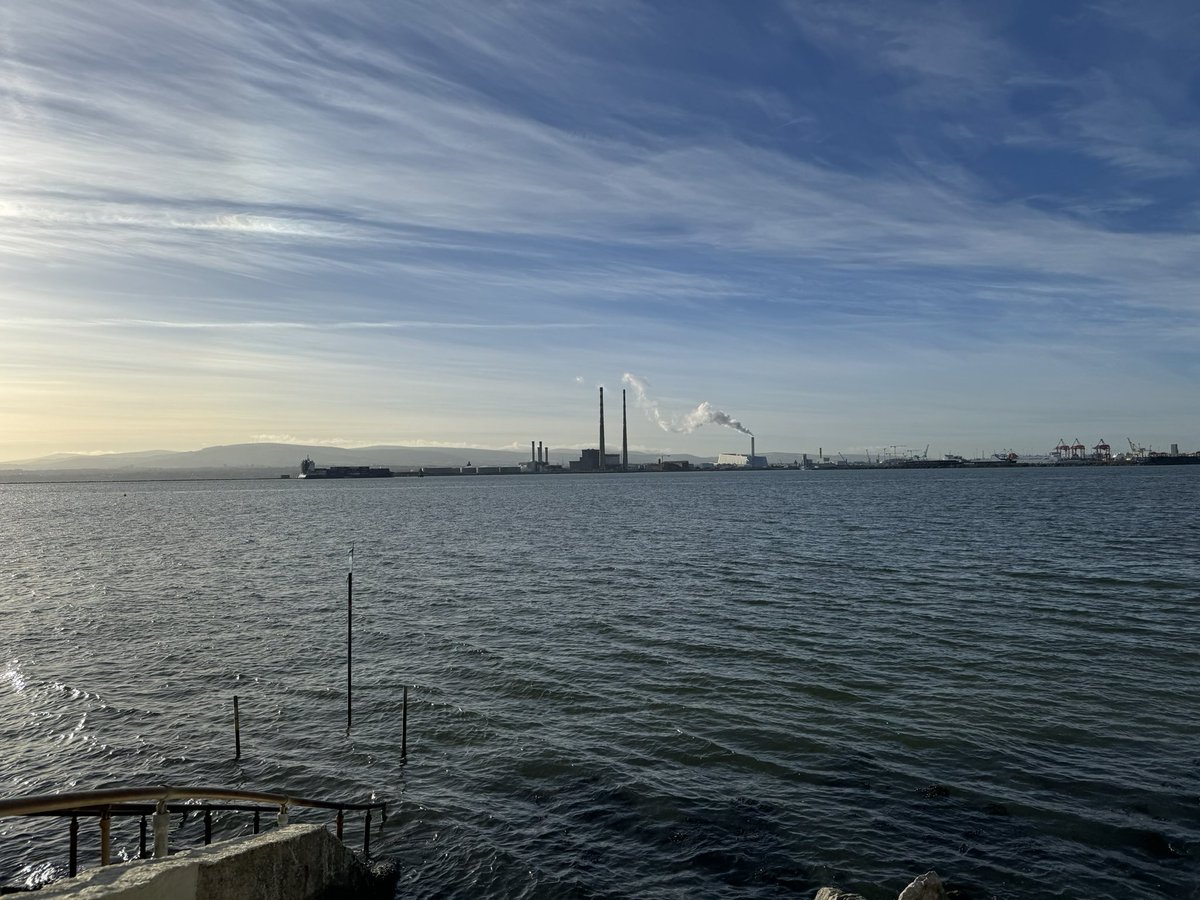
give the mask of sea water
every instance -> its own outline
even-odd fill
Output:
[[[1200,471],[1187,468],[960,471],[754,472],[369,480],[0,485],[0,796],[144,784],[225,785],[330,799],[391,801],[388,825],[375,825],[373,850],[401,862],[401,897],[789,897],[832,883],[883,899],[930,867],[970,897],[1200,897]],[[33,883],[66,873],[64,821],[0,819],[0,882]],[[346,734],[346,572],[354,545],[354,727]],[[112,828],[117,856],[137,856],[137,823],[119,819]],[[219,815],[217,837],[250,832],[248,815]],[[81,829],[81,865],[94,865],[98,839],[90,822]],[[403,687],[410,687],[408,759],[400,757]],[[174,847],[200,844],[203,830],[191,823],[171,836]],[[240,697],[242,758],[234,759],[232,696]],[[329,816],[293,810],[292,821],[325,821]],[[359,841],[362,822],[348,820],[348,838]]]

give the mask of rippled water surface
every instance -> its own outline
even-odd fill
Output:
[[[932,867],[972,897],[1200,897],[1200,470],[1158,469],[735,473],[625,476],[432,478],[363,482],[223,482],[0,486],[0,793],[6,796],[137,783],[216,783],[342,799],[388,798],[395,806],[376,848],[403,863],[402,897],[804,897],[835,882],[872,898],[893,897],[911,876]],[[0,880],[33,881],[65,873],[63,823],[0,819]],[[355,721],[345,735],[345,568],[349,544],[355,544]],[[399,759],[401,689],[410,686],[409,761]],[[232,695],[241,697],[243,759],[233,760]],[[136,824],[117,823],[113,840],[124,853],[136,853]],[[92,865],[97,838],[85,828],[80,858]],[[217,824],[224,835],[250,828],[232,815]],[[200,839],[194,824],[175,836],[181,846]]]

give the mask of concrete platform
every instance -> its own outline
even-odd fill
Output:
[[[378,875],[322,825],[290,825],[248,838],[231,840],[185,851],[161,860],[141,860],[89,870],[79,876],[45,886],[36,894],[40,898],[71,898],[77,900],[286,900],[333,900],[340,897],[393,898],[396,880],[394,871]]]

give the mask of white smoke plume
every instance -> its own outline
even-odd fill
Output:
[[[692,411],[681,417],[668,417],[663,415],[656,400],[649,396],[647,383],[636,375],[626,372],[621,380],[633,389],[637,405],[644,410],[648,418],[664,431],[678,433],[690,433],[705,424],[719,424],[751,436],[754,434],[740,422],[722,411],[715,408],[707,401],[701,403]]]

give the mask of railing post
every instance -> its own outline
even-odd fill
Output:
[[[147,819],[145,815],[142,815],[140,820],[139,841],[139,859],[143,859],[147,857]]]
[[[152,817],[152,824],[154,835],[154,858],[167,858],[169,851],[169,841],[170,819],[165,799],[157,802],[156,811]]]
[[[211,808],[205,806],[204,813],[204,843],[206,846],[211,844],[212,832],[212,813]]]
[[[69,877],[75,877],[77,873],[78,841],[79,822],[77,816],[72,814],[69,831],[69,860],[68,873]]]
[[[110,829],[111,821],[108,809],[104,808],[99,819],[100,841],[100,866],[108,866],[110,862]]]
[[[233,701],[235,736],[235,759],[240,759],[240,724],[239,703],[238,696],[234,694]]]
[[[336,824],[336,836],[339,840],[343,840],[344,824],[344,811],[340,808],[337,813]]]
[[[254,812],[253,834],[260,834],[260,811],[256,809]]]
[[[401,761],[406,761],[407,753],[407,724],[408,702],[408,687],[406,684],[403,689],[402,722],[402,732]]]
[[[363,848],[364,856],[369,857],[369,853],[371,829],[371,811],[369,808],[366,813],[365,821],[364,842]]]
[[[282,827],[288,825],[288,808],[286,803],[280,804],[279,811],[277,818],[277,826]]]

